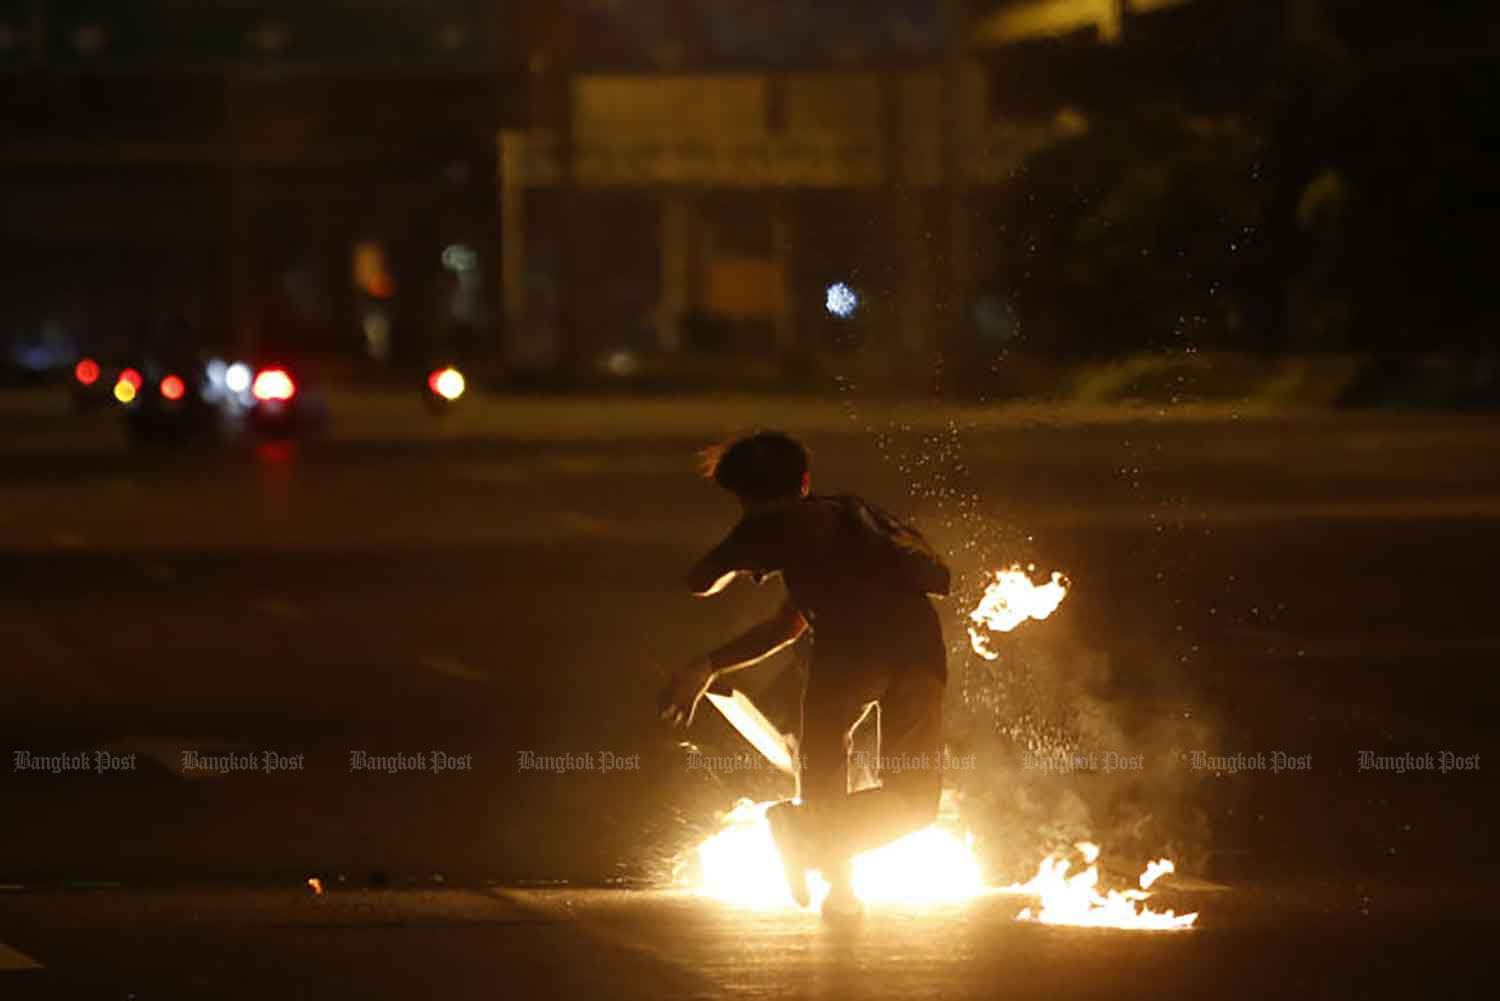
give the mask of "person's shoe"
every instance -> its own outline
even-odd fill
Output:
[[[854,893],[849,883],[841,882],[832,886],[822,903],[821,911],[824,918],[833,921],[844,921],[855,920],[864,915],[864,906]]]
[[[782,802],[767,810],[767,820],[782,864],[785,881],[793,899],[799,907],[806,907],[811,903],[807,883],[807,847],[797,822],[796,806],[789,802]]]

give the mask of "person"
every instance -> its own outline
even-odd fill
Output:
[[[941,791],[943,694],[946,683],[946,654],[939,617],[928,595],[947,595],[951,581],[948,568],[917,529],[858,497],[811,495],[809,451],[797,440],[785,433],[766,430],[705,451],[704,473],[739,500],[743,515],[728,536],[691,569],[687,583],[697,595],[715,594],[741,573],[759,582],[779,573],[788,598],[770,618],[677,671],[662,695],[661,717],[676,725],[689,725],[703,693],[722,676],[760,662],[812,629],[813,652],[802,698],[797,798],[774,806],[767,812],[791,892],[801,906],[808,905],[807,870],[819,869],[831,886],[823,910],[832,915],[859,913],[852,885],[852,857],[929,825],[936,816]],[[878,704],[879,786],[849,793],[849,752],[853,730]]]

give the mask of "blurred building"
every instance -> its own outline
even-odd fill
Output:
[[[0,138],[0,175],[3,179],[3,315],[12,330],[43,331],[82,350],[136,350],[163,338],[193,337],[214,348],[389,358],[451,352],[494,343],[498,305],[498,224],[494,184],[496,127],[523,114],[524,61],[492,0],[244,0],[228,4],[159,0],[0,0],[0,78],[8,111]]]
[[[1005,338],[1009,305],[974,295],[969,220],[987,192],[1005,186],[1029,156],[1089,129],[1088,87],[1044,86],[1016,77],[1012,54],[1031,43],[1063,41],[1073,51],[1097,51],[1133,37],[1130,29],[1183,7],[1187,0],[1023,0],[1007,3],[865,0],[810,4],[572,0],[558,5],[531,54],[533,112],[528,127],[501,132],[501,170],[504,296],[508,358],[518,368],[594,366],[629,371],[640,359],[712,355],[738,357],[741,366],[803,364],[823,353],[858,350],[896,373],[979,324]],[[1053,45],[1023,64],[1038,70],[1066,54]],[[853,294],[835,306],[827,290],[837,285]],[[1095,57],[1070,61],[1082,80]],[[1114,86],[1095,72],[1096,91]]]
[[[1016,203],[1044,186],[1016,180],[1053,150],[1098,133],[1120,105],[1156,91],[1198,116],[1184,126],[1214,143],[1248,104],[1244,81],[1259,80],[1267,12],[1304,5],[1301,0],[827,0],[814,3],[707,0],[250,0],[210,4],[173,0],[0,0],[0,79],[11,111],[0,137],[4,197],[0,316],[58,348],[192,336],[224,350],[298,350],[390,362],[494,354],[514,373],[630,375],[661,366],[776,378],[837,356],[840,370],[924,379],[937,352],[958,360],[974,342],[993,355],[1044,313],[1058,330],[1097,330],[1118,284],[1100,280],[1088,315],[1066,313],[1083,296],[1065,282],[1063,255],[1035,252]],[[1069,342],[1062,333],[1027,342],[1046,351]],[[1061,226],[1045,218],[1027,223],[1047,237]]]

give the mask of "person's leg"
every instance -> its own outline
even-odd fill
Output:
[[[810,833],[807,829],[806,812],[802,806],[791,800],[785,800],[774,805],[768,809],[766,816],[782,867],[784,878],[794,902],[801,907],[806,907],[811,901],[806,879],[809,870],[815,862],[811,857]]]
[[[780,854],[789,888],[798,904],[806,904],[805,874],[808,869],[818,868],[831,883],[848,866],[829,854],[834,839],[834,822],[848,794],[848,760],[850,735],[880,691],[846,671],[829,668],[819,671],[816,666],[809,673],[802,704],[802,724],[798,750],[800,804],[782,803],[771,808],[767,815]]]
[[[880,787],[853,793],[846,801],[839,824],[839,839],[850,857],[878,847],[926,827],[936,819],[941,793],[942,760],[944,752],[942,725],[944,682],[931,672],[909,671],[897,678],[880,698]]]

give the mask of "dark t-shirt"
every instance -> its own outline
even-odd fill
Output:
[[[699,566],[709,583],[727,573],[745,572],[759,581],[780,572],[792,600],[813,627],[816,639],[816,664],[848,660],[925,668],[945,676],[941,631],[927,594],[946,595],[949,585],[949,569],[917,530],[873,505],[853,496],[810,496],[780,509],[744,517]]]

